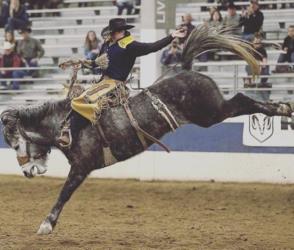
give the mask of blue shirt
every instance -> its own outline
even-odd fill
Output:
[[[108,56],[109,60],[109,64],[107,69],[103,71],[103,75],[105,75],[113,79],[121,81],[125,81],[127,78],[134,65],[136,58],[151,53],[155,52],[161,49],[169,44],[174,38],[170,35],[156,42],[152,43],[143,43],[135,41],[131,35],[127,34],[126,36],[119,40],[115,43],[111,45],[107,46],[106,52]]]

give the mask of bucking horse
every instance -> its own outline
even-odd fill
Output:
[[[67,97],[63,100],[47,102],[43,104],[6,109],[1,115],[4,137],[8,145],[16,151],[18,161],[25,176],[30,178],[36,175],[44,174],[47,168],[46,161],[52,147],[60,149],[67,158],[71,166],[67,179],[56,202],[48,215],[39,227],[38,234],[50,234],[56,225],[61,212],[65,204],[80,185],[93,170],[104,168],[108,165],[106,162],[104,149],[108,148],[112,155],[117,160],[112,163],[123,161],[141,153],[149,146],[155,142],[148,137],[144,139],[147,145],[143,145],[137,130],[132,125],[131,120],[135,121],[139,127],[149,135],[158,140],[167,133],[185,124],[194,124],[206,128],[221,122],[227,118],[256,113],[262,113],[268,116],[291,116],[293,108],[291,103],[265,103],[256,101],[240,93],[228,100],[225,100],[215,82],[210,77],[192,70],[192,62],[197,55],[210,50],[228,50],[246,60],[256,75],[259,71],[259,65],[252,55],[254,51],[251,45],[237,37],[228,35],[225,30],[218,30],[201,26],[193,31],[186,42],[182,55],[181,70],[171,77],[164,78],[137,94],[128,98],[128,105],[133,117],[129,116],[123,106],[119,105],[103,110],[99,119],[99,131],[96,124],[89,123],[79,131],[78,135],[74,137],[70,148],[61,148],[57,141],[61,131],[61,124],[71,108],[71,99]]]

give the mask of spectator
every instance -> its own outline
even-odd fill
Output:
[[[5,40],[3,48],[4,50],[4,55],[0,57],[0,67],[3,68],[11,68],[21,67],[25,66],[20,56],[14,52],[14,45],[6,41]],[[1,70],[0,75],[1,78],[10,78],[17,79],[22,78],[26,75],[25,71],[19,70]],[[19,88],[19,81],[15,80],[13,80],[11,88],[15,90]],[[6,82],[2,82],[2,86],[8,87]]]
[[[118,8],[118,12],[117,15],[122,15],[123,10],[126,9],[127,9],[127,15],[128,15],[132,14],[132,11],[134,7],[133,5],[133,1],[131,0],[118,0],[114,1],[114,2]]]
[[[235,7],[234,3],[230,3],[227,8],[227,14],[224,18],[223,22],[223,26],[227,28],[231,28],[230,33],[233,35],[240,35],[242,34],[242,30],[240,26],[240,18],[241,18],[239,14],[237,14],[236,9],[236,5]]]
[[[262,28],[264,18],[263,14],[259,9],[259,5],[257,1],[256,0],[252,0],[250,5],[248,6],[246,12],[243,8],[242,12],[240,22],[243,27],[244,25],[243,35],[243,39],[248,41],[252,41],[254,37],[254,34],[260,32]]]
[[[9,13],[9,2],[7,1],[0,1],[1,7],[0,14],[1,12],[0,21],[0,26],[1,28],[5,27],[8,21]]]
[[[16,52],[17,45],[17,41],[15,39],[14,32],[12,31],[7,30],[9,31],[5,31],[5,41],[6,41],[14,45],[14,52]]]
[[[16,29],[21,29],[28,26],[29,24],[29,18],[24,5],[20,4],[20,1],[18,0],[11,0],[10,2],[9,13],[9,17],[5,29],[8,30],[14,31]]]
[[[187,35],[186,37],[179,40],[179,43],[182,44],[184,43],[189,36],[192,31],[195,27],[192,23],[193,19],[191,14],[190,13],[186,13],[183,17],[182,15],[182,21],[181,28],[182,28],[187,31]]]
[[[262,37],[260,34],[256,34],[253,41],[253,46],[257,53],[254,53],[254,56],[257,61],[259,61],[260,65],[260,74],[263,76],[269,75],[269,65],[267,65],[267,53],[263,46],[262,45]],[[267,82],[268,78],[261,78],[260,83],[258,84],[252,83],[252,79],[248,78],[246,84],[245,82],[245,87],[260,87],[258,88],[266,87],[272,87]],[[270,91],[257,91],[256,95],[258,100],[267,101],[269,98]],[[248,64],[247,66],[246,64],[246,71],[248,75],[252,75],[252,73],[251,69]]]
[[[28,67],[37,67],[39,59],[44,56],[44,50],[39,40],[35,39],[30,36],[31,30],[30,28],[24,28],[19,31],[19,32],[23,39],[18,42],[17,49],[17,53],[23,57]],[[31,74],[35,74],[32,70]]]
[[[217,12],[217,8],[215,7],[210,7],[209,10],[209,18],[204,20],[204,24],[208,25],[209,21],[212,20],[213,15],[216,10]]]
[[[101,47],[101,42],[97,37],[96,33],[93,31],[89,31],[87,34],[85,41],[85,52],[84,52],[86,59],[90,60],[94,60],[99,54]]]
[[[280,54],[279,58],[278,59],[278,63],[283,63],[285,62],[294,63],[294,25],[290,25],[288,28],[288,35],[284,40],[282,47],[284,53]],[[276,67],[276,72],[279,73],[287,72],[292,71],[290,67],[284,65],[280,65]]]
[[[168,68],[173,66],[180,62],[181,62],[181,54],[182,52],[180,48],[179,43],[177,39],[174,39],[171,44],[170,47],[164,50],[161,57],[161,61],[162,65]]]
[[[217,10],[215,10],[211,15],[210,19],[208,23],[208,25],[214,27],[218,28],[222,27],[222,21],[223,21],[221,13]]]

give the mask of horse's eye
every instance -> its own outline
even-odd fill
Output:
[[[16,151],[19,149],[19,145],[18,145],[14,147],[14,151],[15,149]]]

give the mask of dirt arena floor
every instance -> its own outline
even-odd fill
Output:
[[[63,211],[54,233],[48,236],[37,236],[35,233],[54,202],[64,181],[61,179],[39,178],[28,180],[23,177],[5,176],[0,176],[0,249],[121,249],[272,249],[294,249],[294,185],[244,184],[234,184],[190,182],[186,183],[176,182],[142,182],[131,180],[106,180],[88,179],[72,198]]]

